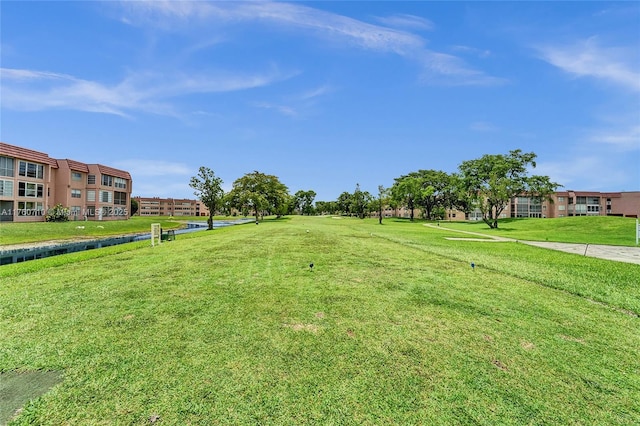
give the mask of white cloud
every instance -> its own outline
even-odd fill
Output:
[[[407,14],[396,14],[386,17],[376,17],[376,20],[387,26],[398,28],[404,28],[418,30],[433,30],[435,26],[430,20],[418,16]]]
[[[482,49],[466,46],[460,45],[452,46],[452,50],[458,52],[469,54],[482,58],[486,58],[492,55],[491,51],[487,49]]]
[[[422,80],[427,83],[464,86],[466,85],[485,86],[492,86],[506,84],[508,80],[488,75],[480,71],[468,68],[460,58],[452,55],[424,50],[421,60],[425,70],[422,76]]]
[[[609,190],[612,188],[619,188],[628,183],[628,176],[625,175],[624,168],[617,170],[615,166],[617,162],[615,156],[607,155],[605,152],[600,155],[566,155],[564,159],[559,161],[552,161],[538,162],[536,167],[533,172],[537,175],[544,175],[549,176],[551,180],[560,184],[566,189],[581,190]],[[601,172],[606,170],[606,174]]]
[[[640,72],[638,68],[638,57],[637,46],[627,48],[607,47],[600,46],[596,37],[592,37],[572,45],[552,45],[542,46],[537,48],[542,59],[568,73],[581,77],[591,77],[611,82],[626,88],[636,91],[640,90]]]
[[[499,130],[499,128],[493,124],[489,122],[485,121],[475,121],[470,124],[470,129],[474,131],[481,132],[494,132]]]
[[[623,151],[627,151],[640,150],[640,124],[622,129],[609,129],[605,130],[603,129],[595,131],[590,137],[589,140],[593,142],[605,144]]]
[[[271,24],[285,28],[297,28],[324,39],[330,40],[341,46],[354,46],[359,48],[381,52],[391,52],[406,58],[417,61],[425,66],[425,81],[432,83],[439,83],[465,85],[488,85],[504,83],[504,80],[489,76],[481,71],[471,68],[460,58],[426,49],[426,41],[421,37],[406,31],[368,23],[344,16],[297,4],[274,2],[186,2],[164,1],[138,1],[123,3],[124,8],[131,16],[126,17],[128,21],[158,27],[165,30],[184,31],[196,31],[195,27],[216,27],[242,22]],[[396,15],[390,19],[406,24],[411,23],[415,26],[419,23],[423,28],[430,25],[429,20],[409,15]]]
[[[287,74],[275,69],[260,73],[242,75],[237,73],[211,71],[205,74],[159,74],[150,72],[133,74],[116,84],[110,85],[78,78],[72,76],[43,71],[1,68],[0,75],[2,81],[3,107],[20,110],[70,109],[127,116],[134,111],[141,111],[162,115],[177,116],[178,114],[166,100],[179,96],[196,93],[216,93],[243,90],[265,86],[290,77],[291,73]]]
[[[292,107],[285,105],[280,105],[267,102],[253,102],[251,105],[258,108],[269,109],[275,110],[284,115],[293,117],[298,115],[297,111]]]

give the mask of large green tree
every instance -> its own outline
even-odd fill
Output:
[[[361,190],[359,184],[356,184],[356,188],[353,194],[351,194],[351,202],[350,211],[360,218],[363,219],[369,212],[373,198],[373,197],[369,192]]]
[[[310,215],[314,213],[314,207],[313,203],[316,196],[316,192],[312,190],[305,191],[303,190],[299,190],[294,194],[293,199],[294,209],[299,211],[303,215]]]
[[[410,220],[414,221],[414,211],[417,206],[418,201],[421,197],[422,191],[422,184],[420,178],[414,174],[409,174],[395,179],[395,181],[391,188],[391,197],[400,204],[410,209]]]
[[[222,187],[223,182],[221,178],[215,176],[215,173],[209,168],[203,166],[200,167],[197,175],[191,178],[189,186],[195,190],[194,193],[209,210],[209,217],[207,221],[209,230],[213,230],[213,217],[215,213],[222,205],[224,194]]]
[[[227,196],[227,200],[231,206],[241,211],[253,211],[257,222],[264,213],[271,213],[280,216],[286,212],[289,201],[289,195],[287,186],[280,182],[276,176],[262,173],[258,171],[253,171],[234,181],[232,189]]]
[[[487,154],[478,159],[465,161],[459,165],[460,177],[466,190],[475,206],[481,210],[484,222],[491,228],[498,228],[498,218],[510,202],[511,198],[517,196],[528,196],[539,199],[550,199],[550,194],[556,191],[559,184],[552,182],[548,176],[529,175],[528,168],[536,168],[535,162],[536,154],[532,152],[524,153],[519,149],[510,151],[508,155],[496,154],[498,155]]]
[[[436,170],[420,170],[410,175],[419,179],[420,185],[420,189],[416,203],[422,208],[427,219],[432,220],[436,218],[436,213],[443,210],[446,205],[446,198],[447,190],[451,182],[448,174],[442,171]]]

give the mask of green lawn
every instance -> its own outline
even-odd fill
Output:
[[[207,217],[145,217],[135,216],[128,220],[108,221],[75,221],[52,223],[43,222],[25,223],[0,223],[0,246],[21,243],[26,243],[57,240],[77,239],[150,232],[151,223],[160,223],[163,229],[176,229],[184,226],[184,221],[206,221]],[[230,219],[227,217],[216,217],[215,220]]]
[[[584,217],[573,217],[538,219],[500,219],[498,229],[491,229],[483,222],[440,222],[442,226],[469,231],[523,240],[599,244],[629,246],[635,246],[635,236],[636,218],[605,216],[586,216]]]
[[[387,221],[381,226],[374,220],[295,217],[183,236],[153,248],[141,242],[0,267],[0,371],[46,370],[63,372],[63,381],[45,395],[28,403],[14,424],[147,424],[158,415],[162,424],[513,424],[584,424],[623,425],[640,424],[640,266],[554,252],[515,243],[448,241],[443,237],[460,235],[403,221]]]

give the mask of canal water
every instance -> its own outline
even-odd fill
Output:
[[[2,249],[0,246],[0,265],[16,263],[64,254],[95,249],[121,244],[138,241],[147,240],[151,238],[150,233],[132,235],[115,237],[107,237],[103,238],[65,243],[59,243],[28,248],[12,249]],[[206,230],[208,225],[204,222],[188,222],[187,227],[173,231],[175,235]],[[213,228],[217,228],[235,225],[254,221],[251,219],[240,219],[231,221],[214,221]]]

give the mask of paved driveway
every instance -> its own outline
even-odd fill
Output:
[[[424,225],[430,227],[437,229],[444,229],[484,238],[450,238],[448,239],[465,240],[490,241],[494,242],[505,241],[517,242],[529,245],[571,253],[589,257],[593,257],[629,263],[640,264],[640,247],[616,246],[606,245],[586,244],[530,241],[518,240],[501,237],[497,237],[479,233],[458,230],[429,224]]]

